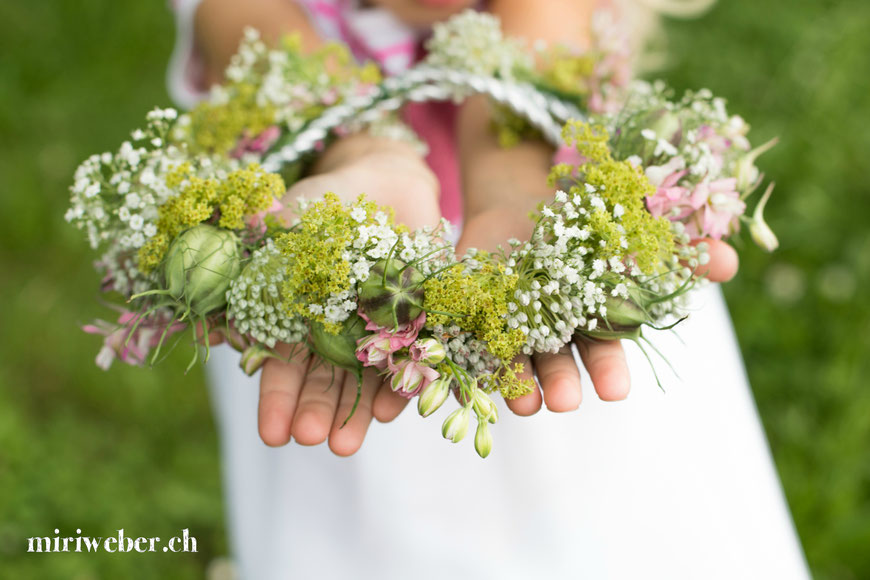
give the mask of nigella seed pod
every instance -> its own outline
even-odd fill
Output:
[[[358,302],[361,309],[370,320],[382,327],[394,329],[412,322],[421,314],[424,294],[423,287],[424,277],[418,270],[397,259],[379,260],[373,267],[367,279],[360,284]]]
[[[240,274],[241,266],[238,238],[233,232],[204,224],[200,224],[185,231],[175,238],[167,252],[163,266],[163,276],[167,291],[174,299],[189,309],[192,315],[204,316],[223,307],[226,303],[226,293],[231,283]]]
[[[648,315],[637,303],[630,299],[625,299],[617,297],[609,296],[604,303],[607,313],[606,320],[611,326],[622,327],[636,327],[641,325],[648,321]]]
[[[333,365],[355,373],[361,373],[362,364],[356,355],[357,341],[369,334],[365,329],[365,321],[354,313],[343,324],[339,334],[332,334],[319,322],[312,321],[309,333],[309,345],[311,350],[327,362]]]
[[[649,315],[635,301],[618,297],[608,296],[604,304],[606,308],[606,316],[600,317],[595,330],[584,329],[580,332],[583,336],[600,340],[639,339],[642,325],[649,322]]]

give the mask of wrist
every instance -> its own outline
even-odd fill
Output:
[[[494,207],[466,216],[464,223],[462,235],[457,245],[457,254],[461,255],[469,248],[473,247],[481,250],[494,251],[500,246],[505,247],[509,239],[513,238],[524,240],[530,237],[534,224],[528,217],[528,212],[515,207]]]
[[[323,173],[336,171],[373,161],[380,163],[387,161],[394,161],[399,169],[426,167],[425,161],[414,144],[407,141],[372,135],[365,132],[360,132],[342,137],[329,146],[318,159],[314,167],[314,173]]]

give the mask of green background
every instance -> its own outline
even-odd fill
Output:
[[[0,578],[201,578],[210,562],[226,553],[215,435],[200,368],[183,377],[183,353],[152,371],[115,366],[105,374],[92,364],[101,339],[81,333],[78,326],[107,312],[95,302],[97,281],[89,268],[94,257],[79,234],[62,221],[72,171],[87,154],[114,149],[154,104],[169,105],[163,82],[174,33],[171,16],[162,2],[48,1],[0,1],[0,488]],[[725,289],[757,401],[799,533],[816,578],[870,578],[870,460],[870,390],[863,388],[870,373],[870,319],[865,289],[870,278],[870,198],[867,185],[870,151],[870,4],[864,0],[720,0],[718,7],[697,22],[669,24],[672,64],[663,74],[677,89],[707,87],[729,99],[731,109],[751,120],[756,144],[778,134],[782,143],[760,163],[778,185],[766,213],[783,246],[775,255],[764,254],[750,243],[743,244],[741,273]],[[26,537],[52,534],[54,528],[98,535],[119,521],[134,535],[174,536],[187,526],[197,538],[199,553],[166,555],[23,554]]]

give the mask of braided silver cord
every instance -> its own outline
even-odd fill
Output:
[[[410,70],[400,76],[388,78],[368,95],[355,96],[327,109],[291,138],[290,142],[266,157],[262,166],[268,171],[277,172],[282,165],[296,161],[302,156],[313,151],[334,130],[351,122],[367,124],[376,120],[386,113],[396,111],[407,103],[450,100],[461,101],[475,94],[484,94],[524,118],[555,146],[561,143],[561,128],[567,120],[586,118],[573,104],[539,91],[530,84],[505,81],[493,77],[437,67],[421,66]]]

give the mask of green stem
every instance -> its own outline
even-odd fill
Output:
[[[384,270],[382,280],[382,286],[386,287],[387,267],[391,260],[397,246],[401,238],[397,236],[397,240],[394,243],[389,252],[384,264]]]
[[[194,354],[193,358],[188,365],[185,370],[186,375],[194,366],[198,360],[199,354],[199,350],[197,342],[196,332],[195,325],[191,325],[191,331],[193,336]],[[182,317],[190,313],[189,309],[182,315]]]
[[[648,344],[653,350],[668,366],[674,375],[679,379],[680,377],[676,370],[670,362],[652,342],[641,334],[640,336],[642,340]]]
[[[348,422],[354,414],[357,408],[359,402],[361,398],[362,384],[363,379],[362,374],[362,370],[358,369],[354,373],[357,379],[357,391],[355,399],[349,414],[342,424],[340,428],[343,428]]]
[[[128,333],[124,343],[124,347],[127,347],[133,335],[141,323],[147,316],[151,314],[156,310],[162,306],[158,304],[152,307],[141,314],[137,317],[136,321],[133,326]]]
[[[145,296],[154,295],[168,295],[171,293],[167,290],[163,289],[156,289],[132,295],[127,301],[128,303],[132,301],[140,298]]]

